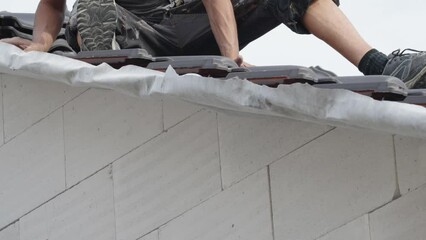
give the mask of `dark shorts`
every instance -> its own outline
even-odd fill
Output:
[[[118,18],[117,36],[116,40],[122,48],[144,48],[151,54],[155,56],[174,55],[206,55],[210,54],[221,55],[210,27],[208,18],[201,0],[196,0],[182,6],[167,9],[163,8],[156,9],[144,14],[140,14],[136,9],[126,9],[117,5]],[[237,23],[238,32],[240,47],[242,49],[251,42],[265,34],[282,23],[296,33],[305,34],[309,33],[301,22],[303,16],[312,0],[232,0]],[[73,10],[67,36],[71,46],[77,50],[78,47],[76,43],[75,36],[77,30],[75,18]],[[339,0],[334,0],[335,4],[339,4]]]
[[[313,0],[264,0],[267,2],[268,8],[271,12],[280,22],[284,24],[288,27],[293,31],[300,34],[309,34],[309,31],[305,28],[301,22],[301,20],[309,6]],[[333,0],[338,7],[340,4],[340,0]]]

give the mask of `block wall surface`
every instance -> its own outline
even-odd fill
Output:
[[[0,240],[98,240],[233,240],[237,239],[270,240],[378,240],[397,239],[426,240],[426,141],[422,140],[357,129],[340,128],[291,120],[235,115],[210,110],[172,98],[140,100],[106,90],[78,88],[0,73]]]
[[[3,78],[3,74],[0,74],[0,117],[1,115],[0,124],[0,145],[1,147],[4,143],[4,123],[3,118],[4,120],[3,109]]]

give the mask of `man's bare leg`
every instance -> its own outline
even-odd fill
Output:
[[[372,48],[360,35],[348,19],[332,0],[314,0],[309,7],[302,20],[305,27],[313,34],[325,42],[341,54],[352,63],[357,66],[364,55]]]
[[[394,52],[390,59],[384,54],[371,47],[360,35],[348,19],[332,0],[313,0],[302,19],[304,26],[313,34],[325,42],[341,54],[352,63],[362,72],[366,75],[388,75],[397,77],[404,81],[409,88],[426,88],[426,52],[415,52],[411,54],[402,54],[405,52]]]

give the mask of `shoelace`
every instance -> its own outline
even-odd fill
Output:
[[[421,51],[409,48],[407,48],[401,51],[401,49],[398,49],[392,52],[391,54],[395,57],[399,57],[408,55],[411,53],[405,53],[409,51],[415,53],[422,53],[425,51]]]

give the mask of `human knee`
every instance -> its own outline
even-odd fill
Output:
[[[269,3],[268,6],[273,15],[281,22],[291,29],[293,31],[300,34],[309,34],[309,31],[305,27],[302,22],[303,17],[308,9],[312,6],[312,4],[318,3],[324,1],[331,1],[329,0],[268,0]],[[340,5],[339,0],[332,0],[335,4]]]

